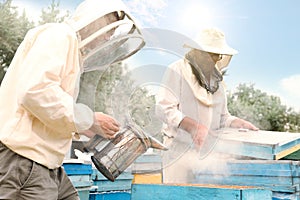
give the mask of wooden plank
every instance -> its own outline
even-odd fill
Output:
[[[88,187],[93,185],[93,181],[91,179],[90,175],[68,175],[68,177],[69,177],[71,181],[75,188],[76,187]]]
[[[94,186],[98,186],[97,187],[96,191],[99,192],[116,191],[130,190],[131,188],[132,181],[130,180],[117,180],[113,182],[112,182],[108,180],[101,180],[103,181],[98,180],[94,180],[93,183]]]
[[[156,173],[160,173],[162,170],[162,164],[160,163],[134,163],[131,167],[132,173],[135,174],[141,174]]]
[[[108,192],[94,193],[90,193],[90,195],[89,200],[130,200],[131,196],[130,191],[114,191],[112,192]]]
[[[161,156],[158,154],[154,154],[154,153],[152,154],[143,154],[136,159],[134,163],[161,163],[162,161]]]
[[[269,131],[253,131],[241,132],[237,129],[222,129],[218,131],[214,135],[218,140],[215,150],[220,152],[225,153],[242,156],[263,159],[276,160],[288,155],[300,149],[300,133],[273,132]]]
[[[132,182],[134,184],[161,184],[162,182],[162,174],[160,173],[156,173],[152,174],[136,174],[135,173],[134,178]]]
[[[212,170],[207,168],[203,169],[197,172],[204,174],[222,174],[226,176],[229,175],[246,175],[261,176],[259,175],[266,176],[290,176],[288,177],[295,176],[300,176],[300,161],[278,160],[279,161],[271,160],[220,160],[220,163],[227,163],[222,167],[218,168],[216,167]]]
[[[282,152],[280,152],[276,154],[275,155],[275,159],[278,160],[293,153],[293,152],[297,152],[300,148],[300,144],[295,144],[295,145],[291,147],[281,151]]]
[[[92,174],[92,164],[75,163],[63,163],[63,167],[67,174],[68,175],[88,175]]]
[[[233,141],[220,139],[217,143],[214,149],[217,152],[234,155],[246,157],[250,157],[258,159],[263,159],[274,160],[274,156],[273,152],[272,147],[259,145],[251,145],[242,143],[237,141]]]
[[[261,187],[269,190],[281,192],[285,192],[294,193],[298,191],[298,184],[300,183],[293,183],[293,178],[283,177],[272,177],[256,176],[258,177],[252,176],[241,176],[233,175],[226,177],[227,176],[215,175],[199,175],[199,177],[197,180],[198,183],[207,184],[211,184],[232,185],[239,185],[252,186]]]
[[[91,178],[92,172],[92,164],[80,163],[70,162],[66,162],[68,163],[63,163],[63,167],[66,173],[70,179],[75,188],[82,188],[86,187],[91,188],[89,187],[93,185],[93,182]]]
[[[254,131],[240,132],[239,129],[234,129],[228,128],[230,129],[223,129],[218,131],[218,132],[223,134],[220,136],[224,139],[229,139],[231,140],[240,141],[244,143],[249,143],[261,145],[267,145],[271,146],[276,145],[280,146],[288,143],[295,140],[300,139],[300,133],[277,132],[269,131],[262,131],[264,130]]]
[[[107,180],[107,178],[100,173],[97,169],[93,168],[92,173],[92,179],[95,180]],[[131,180],[133,179],[133,175],[129,172],[125,171],[119,175],[116,179],[115,181],[120,180]]]
[[[92,179],[93,181],[94,186],[97,186],[97,190],[96,191],[101,192],[112,191],[129,190],[131,189],[132,179],[135,177],[129,172],[124,172],[118,176],[114,182],[109,181],[109,180],[100,173],[97,169],[93,169]]]
[[[204,200],[211,199],[209,200],[229,199],[244,200],[257,199],[272,200],[272,192],[264,189],[252,187],[230,186],[204,185],[195,185],[191,184],[187,185],[175,185],[153,184],[133,184],[131,194],[131,200],[171,200]]]
[[[226,168],[217,168],[212,171],[208,169],[195,172],[196,180],[197,183],[208,184],[240,185],[254,186],[261,187],[269,189],[273,191],[284,192],[288,192],[292,193],[299,192],[300,178],[300,161],[274,160],[232,160],[227,162]]]
[[[153,154],[144,154],[138,157],[132,165],[131,168],[133,174],[142,174],[157,173],[161,173],[162,169],[162,159],[160,155],[152,153]]]

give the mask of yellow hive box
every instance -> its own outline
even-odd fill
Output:
[[[154,174],[134,174],[134,177],[132,183],[135,184],[161,184],[162,182],[162,174],[160,173],[156,173]]]

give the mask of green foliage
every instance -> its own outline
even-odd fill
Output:
[[[234,115],[252,122],[261,129],[265,130],[276,131],[283,131],[298,132],[300,123],[300,113],[296,113],[292,108],[289,108],[281,103],[280,98],[266,93],[258,89],[255,89],[253,85],[240,84],[236,89],[237,90],[233,93],[228,94],[228,108],[230,113]]]
[[[6,71],[9,66],[18,47],[25,35],[28,30],[33,27],[33,22],[29,21],[27,17],[25,12],[20,16],[17,10],[17,8],[11,5],[12,0],[7,0],[3,2],[0,2],[0,19],[1,17],[0,24],[0,83],[1,83]]]
[[[40,26],[41,24],[57,22],[58,23],[63,22],[65,18],[69,17],[69,12],[68,10],[66,14],[62,14],[60,9],[59,8],[59,0],[56,4],[55,0],[52,0],[51,6],[50,4],[47,8],[48,9],[42,9],[41,20],[39,22]]]
[[[5,0],[2,2],[0,2],[0,63],[0,85],[3,78],[11,62],[18,47],[22,41],[28,30],[34,27],[34,23],[27,18],[25,10],[21,15],[17,12],[17,7],[11,5],[13,0]],[[68,10],[66,15],[62,15],[59,9],[59,3],[57,3],[53,0],[50,6],[47,7],[47,9],[43,9],[42,11],[40,24],[51,22],[62,22],[65,18],[69,16]]]

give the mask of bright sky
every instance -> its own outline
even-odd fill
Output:
[[[299,10],[300,6],[300,0],[187,0],[124,0],[127,4],[135,17],[143,27],[151,27],[169,29],[185,35],[191,38],[195,38],[196,34],[204,27],[217,27],[224,31],[229,45],[238,50],[240,53],[234,56],[229,66],[228,75],[225,80],[229,89],[233,89],[240,83],[253,83],[256,88],[274,95],[280,96],[282,101],[289,106],[294,107],[297,111],[300,110],[300,66],[299,62],[300,44],[300,28],[299,24],[300,14]],[[41,14],[41,9],[50,5],[52,0],[13,0],[13,4],[25,9],[30,17],[36,18]],[[60,0],[60,8],[68,10],[72,12],[81,1],[79,0]]]

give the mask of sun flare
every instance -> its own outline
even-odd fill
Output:
[[[214,22],[213,20],[214,18],[213,11],[210,7],[200,4],[193,4],[189,6],[184,8],[183,8],[182,12],[180,16],[180,20],[182,25],[184,25],[185,28],[190,29],[195,29],[195,28],[199,30],[200,29],[213,26]]]

